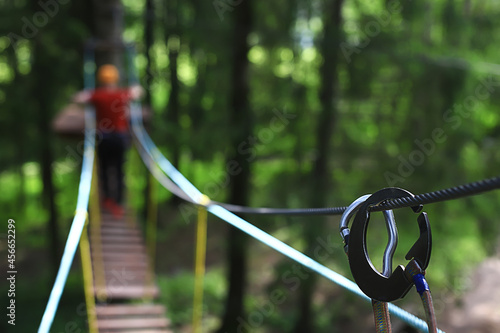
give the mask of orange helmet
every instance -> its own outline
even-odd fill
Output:
[[[118,82],[119,78],[119,73],[117,69],[114,65],[107,64],[99,67],[97,75],[98,81],[102,84],[113,84]]]

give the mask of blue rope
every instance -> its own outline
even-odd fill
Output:
[[[68,236],[58,272],[45,310],[37,333],[48,333],[52,325],[62,294],[81,236],[87,217],[88,206],[91,188],[92,172],[94,162],[95,142],[95,112],[92,106],[86,106],[85,111],[85,129],[84,150],[77,202],[76,211]],[[84,78],[85,88],[93,87],[94,83],[93,72],[89,69],[93,62],[93,56],[88,50],[85,54],[86,59],[84,67]]]

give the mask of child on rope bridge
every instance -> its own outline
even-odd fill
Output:
[[[112,65],[104,65],[98,68],[97,79],[100,86],[93,91],[80,91],[72,99],[77,103],[92,103],[95,107],[96,112],[97,148],[102,189],[104,195],[103,206],[117,218],[123,216],[124,211],[122,206],[123,196],[123,165],[126,151],[130,141],[128,121],[129,111],[129,104],[131,100],[140,98],[143,94],[143,89],[137,85],[125,88],[118,88],[119,73],[116,67]]]

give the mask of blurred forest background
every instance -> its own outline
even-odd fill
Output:
[[[16,220],[18,277],[17,286],[18,325],[14,332],[33,332],[39,324],[50,291],[75,208],[82,142],[56,136],[51,129],[53,119],[82,85],[83,44],[96,32],[99,8],[110,6],[125,40],[136,44],[138,54],[135,60],[146,95],[143,102],[152,109],[151,135],[163,152],[199,189],[215,200],[255,206],[299,208],[348,205],[359,196],[390,186],[402,187],[417,194],[498,175],[500,159],[500,67],[497,63],[500,51],[499,1],[443,0],[426,1],[392,0],[292,0],[136,1],[0,0],[0,208],[4,227],[10,217]],[[241,332],[369,332],[374,328],[369,305],[212,217],[209,222],[208,265],[205,289],[205,331]],[[433,229],[433,255],[427,272],[440,321],[446,323],[448,310],[459,306],[462,295],[472,287],[470,275],[481,261],[498,254],[500,194],[495,192],[475,197],[425,206]],[[160,189],[157,273],[162,295],[176,330],[190,332],[193,278],[194,216],[191,209]],[[246,216],[251,222],[313,257],[318,244],[331,243],[321,262],[344,275],[351,276],[338,232],[338,217],[274,217]],[[52,332],[84,332],[83,291],[80,264],[75,261]],[[131,205],[141,212],[149,174],[133,151],[128,158],[127,175]],[[404,255],[418,235],[414,216],[402,210],[396,214],[401,240],[394,262],[404,264]],[[380,221],[369,232],[372,259],[383,254],[385,230]],[[410,294],[398,304],[422,316],[419,299]],[[232,178],[226,169],[232,159],[239,163],[243,171]],[[6,262],[6,228],[1,228],[2,271]],[[268,301],[276,290],[286,296],[279,304]],[[6,294],[2,280],[1,299]]]

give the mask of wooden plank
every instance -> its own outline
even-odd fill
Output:
[[[153,280],[149,280],[145,275],[141,277],[132,277],[120,279],[114,278],[106,277],[105,282],[107,287],[114,290],[120,290],[132,286],[152,287],[156,285]]]
[[[108,252],[118,252],[123,251],[139,253],[142,252],[140,251],[145,252],[145,246],[141,244],[102,244],[102,247],[103,251]]]
[[[134,218],[128,219],[122,219],[106,218],[102,218],[100,222],[100,225],[119,225],[132,226],[136,226],[137,224]]]
[[[145,269],[136,269],[138,268],[132,269],[123,269],[125,268],[119,269],[113,269],[107,268],[109,269],[105,269],[105,276],[110,280],[115,280],[126,281],[134,279],[143,278],[148,274],[149,270]]]
[[[109,281],[110,284],[116,285],[120,284],[121,285],[125,285],[136,284],[132,282],[136,280],[138,285],[142,285],[148,280],[148,276],[147,272],[143,272],[137,271],[138,272],[128,271],[106,271],[104,276],[106,281]]]
[[[117,219],[110,217],[112,218],[102,218],[100,222],[101,227],[102,226],[109,225],[115,225],[120,226],[118,225],[131,226],[137,226],[137,223],[135,222],[135,218],[130,217],[130,220],[129,218],[125,218]]]
[[[156,304],[140,304],[136,305],[132,304],[128,305],[108,305],[96,305],[96,313],[98,317],[115,316],[134,316],[141,315],[154,316],[163,315],[167,312],[165,306]]]
[[[102,255],[94,254],[96,255],[92,256],[93,260],[97,261],[99,260],[111,264],[143,263],[148,263],[150,258],[144,253],[127,252],[123,253],[115,252],[105,253]]]
[[[100,289],[104,289],[109,299],[139,299],[151,297],[156,298],[159,294],[159,290],[157,286],[130,285],[123,286],[115,285],[117,286],[105,287],[106,288],[95,287],[94,294],[99,294]]]
[[[99,319],[97,323],[99,330],[103,330],[132,329],[141,328],[139,329],[148,328],[167,328],[171,322],[165,318],[145,318],[130,318],[108,319]]]
[[[100,227],[103,228],[110,227],[108,228],[119,227],[123,227],[127,229],[133,229],[138,228],[138,224],[134,221],[129,222],[131,221],[112,220],[102,220],[100,223]],[[91,223],[91,229],[93,225]]]
[[[136,271],[130,270],[115,270],[111,271],[109,270],[105,270],[104,278],[108,286],[117,286],[140,285],[151,285],[151,278],[148,272],[144,270],[140,271],[140,270]]]
[[[143,278],[141,279],[129,279],[125,281],[121,281],[114,279],[106,279],[105,281],[106,285],[101,286],[106,287],[113,290],[114,291],[118,291],[121,293],[126,293],[121,291],[131,286],[152,287],[156,287],[154,281],[148,281],[147,279]]]
[[[100,224],[101,229],[106,228],[113,228],[122,227],[126,229],[126,230],[133,229],[142,230],[139,228],[139,224],[138,224],[134,221],[130,222],[124,221],[114,221],[108,220],[110,221],[102,221]]]
[[[142,243],[142,237],[138,235],[131,235],[124,234],[120,235],[101,235],[100,239],[103,244],[115,242],[124,243],[126,244],[131,243]],[[94,237],[90,238],[93,239]],[[97,236],[96,239],[97,241]]]
[[[127,278],[125,277],[130,277],[145,276],[149,271],[148,267],[126,266],[112,266],[108,265],[108,266],[104,265],[104,271],[106,276],[118,278],[121,277]]]
[[[117,247],[109,246],[105,248],[101,247],[101,253],[103,253],[105,257],[111,258],[112,257],[118,255],[136,255],[137,257],[146,255],[146,253],[145,249],[142,249],[134,247],[130,248],[131,247]],[[98,255],[96,252],[96,256],[99,256]],[[98,252],[95,249],[94,251]]]
[[[112,272],[112,273],[104,275],[106,281],[108,286],[118,286],[139,285],[150,285],[148,277],[147,273],[134,272],[118,273]]]
[[[103,220],[106,219],[115,219],[115,217],[110,213],[105,210],[107,209],[102,209],[101,212],[101,216]],[[132,212],[131,210],[125,210],[124,214],[123,214],[122,218],[131,218],[135,219],[135,217]]]
[[[99,262],[106,266],[110,267],[113,269],[117,269],[124,268],[122,269],[133,268],[139,268],[143,269],[149,266],[148,257],[134,257],[114,258],[116,259],[105,257],[107,258],[102,258],[96,257],[93,262]]]
[[[144,328],[146,329],[141,329],[123,330],[119,329],[117,330],[101,330],[101,333],[174,333],[174,331],[164,328]]]
[[[148,257],[144,254],[126,253],[105,253],[101,255],[96,254],[92,255],[93,260],[96,261],[100,260],[106,263],[109,262],[113,262],[120,263],[124,261],[139,261],[146,262],[148,261]]]
[[[116,235],[125,234],[142,236],[142,234],[138,229],[134,228],[130,228],[114,227],[116,228],[110,227],[105,227],[101,229],[101,235],[104,236],[110,234]]]
[[[141,252],[143,253],[137,252],[138,253],[122,252],[103,252],[102,251],[100,255],[95,250],[93,254],[92,252],[92,255],[99,258],[120,259],[123,257],[132,258],[141,258],[147,257],[146,252]]]
[[[112,244],[116,243],[123,244],[141,244],[143,243],[142,239],[143,238],[138,235],[129,235],[124,234],[120,235],[102,235],[101,234],[100,239],[103,244]],[[96,236],[91,236],[90,241],[94,242],[98,240]]]
[[[113,255],[104,254],[104,256],[100,256],[96,255],[92,256],[93,261],[97,262],[110,263],[114,263],[119,264],[125,262],[135,261],[148,262],[148,259],[149,260],[147,256],[143,254],[139,254],[135,256],[134,255],[133,253],[128,253],[121,255],[117,254],[119,253],[113,253],[117,255],[111,256]]]
[[[119,270],[126,269],[131,268],[129,269],[138,268],[143,269],[148,267],[149,266],[147,261],[139,261],[135,260],[133,261],[116,262],[114,261],[104,261],[105,270],[106,269],[112,269]]]

